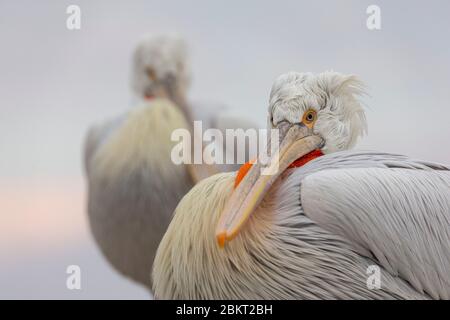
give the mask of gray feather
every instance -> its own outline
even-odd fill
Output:
[[[321,227],[346,239],[359,253],[376,260],[389,272],[406,280],[417,290],[425,293],[434,298],[450,299],[450,248],[450,172],[445,166],[388,154],[366,153],[351,153],[347,152],[328,156],[313,162],[304,168],[308,171],[308,176],[303,180],[301,190],[301,200],[305,214]]]

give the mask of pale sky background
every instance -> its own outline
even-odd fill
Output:
[[[179,31],[190,43],[194,81],[190,95],[193,99],[222,102],[264,125],[269,91],[273,80],[282,73],[293,70],[319,72],[332,69],[340,72],[357,74],[367,85],[370,96],[364,99],[368,109],[369,135],[360,143],[359,148],[393,152],[449,164],[450,106],[448,99],[450,88],[450,1],[367,1],[363,0],[279,1],[169,1],[102,1],[0,0],[0,298],[148,298],[146,291],[120,276],[107,264],[94,244],[87,228],[85,213],[85,193],[80,151],[84,134],[90,124],[133,107],[129,88],[130,55],[136,42],[142,34],[161,31]],[[80,265],[82,272],[82,291],[66,290],[66,267],[71,264]],[[66,27],[66,7],[71,4],[80,5],[82,13],[81,31],[69,31]],[[379,32],[366,29],[366,9],[371,3],[381,7],[382,28]]]

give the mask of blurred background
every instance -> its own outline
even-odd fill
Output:
[[[446,0],[425,2],[345,0],[285,1],[172,1],[130,1],[0,0],[0,298],[53,298],[68,299],[91,298],[150,298],[145,290],[117,274],[105,261],[89,233],[85,211],[85,187],[81,157],[82,141],[89,125],[126,110],[133,105],[129,87],[131,54],[138,39],[145,33],[172,31],[180,32],[190,45],[193,75],[193,83],[190,93],[192,99],[225,103],[245,116],[252,117],[264,127],[270,87],[276,76],[290,70],[319,72],[329,70],[357,74],[367,85],[370,96],[366,97],[369,134],[357,147],[392,152],[450,164],[449,137],[450,43],[447,39],[450,28],[450,2]],[[80,265],[82,274],[82,290],[66,289],[66,267],[73,264]],[[66,7],[76,3],[81,9],[81,30],[66,29]],[[373,3],[381,8],[381,30],[368,31],[366,9]]]

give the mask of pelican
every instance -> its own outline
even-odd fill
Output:
[[[91,231],[104,256],[122,274],[151,289],[151,273],[153,260],[159,243],[170,221],[175,207],[181,198],[200,180],[219,171],[218,167],[211,165],[175,165],[171,160],[171,151],[175,144],[171,139],[172,131],[182,128],[192,130],[192,120],[202,120],[205,128],[226,122],[229,126],[233,118],[229,113],[222,112],[225,108],[202,104],[193,105],[187,102],[186,96],[190,81],[190,76],[186,44],[178,35],[172,34],[146,36],[138,45],[133,56],[132,85],[135,93],[141,101],[139,106],[120,116],[93,127],[89,130],[85,144],[85,163],[88,185],[88,214]],[[244,120],[235,125],[245,128],[253,124]]]
[[[348,150],[365,131],[364,111],[358,99],[363,91],[361,82],[355,77],[332,72],[318,74],[290,72],[281,76],[275,81],[270,96],[268,118],[269,128],[278,128],[280,133],[279,157],[268,163],[267,168],[278,162],[279,170],[273,175],[261,175],[263,164],[242,167],[239,173],[222,173],[204,180],[194,187],[179,203],[172,221],[160,244],[155,259],[153,273],[155,298],[165,299],[450,299],[450,169],[446,166],[386,153]],[[379,270],[379,286],[371,286],[372,270]]]

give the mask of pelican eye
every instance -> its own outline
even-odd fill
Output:
[[[304,113],[302,121],[306,126],[311,127],[312,127],[316,120],[317,116],[317,112],[314,110],[310,109]]]

